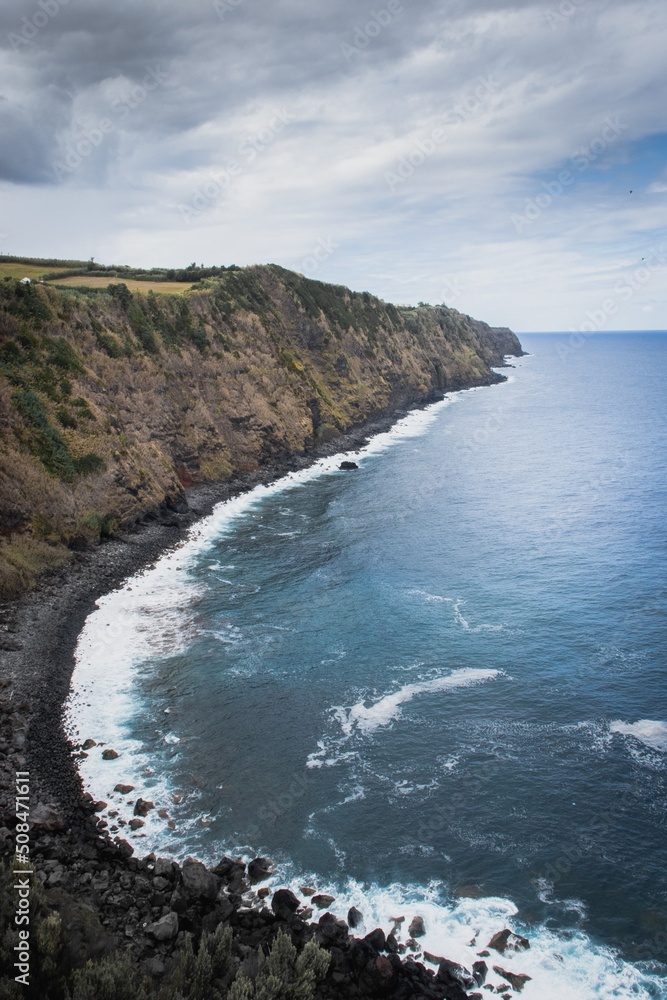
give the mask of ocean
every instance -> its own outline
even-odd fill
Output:
[[[507,970],[529,974],[525,1000],[667,997],[667,682],[666,669],[667,333],[572,335],[521,335],[526,357],[511,359],[504,384],[458,392],[399,421],[359,452],[336,456],[223,504],[193,529],[183,546],[99,601],[80,638],[68,716],[71,733],[117,749],[119,759],[103,762],[98,744],[80,764],[86,786],[110,806],[109,825],[140,852],[217,861],[223,854],[270,857],[277,867],[273,885],[311,886],[337,897],[330,910],[344,917],[352,903],[364,913],[366,932],[398,915],[423,915],[427,933],[420,946],[470,966],[494,933],[508,926],[531,939],[531,950],[498,961]],[[140,794],[156,803],[141,830],[128,834],[133,799]],[[112,791],[118,781],[137,786],[129,797]],[[338,471],[343,457],[357,461],[357,471]]]

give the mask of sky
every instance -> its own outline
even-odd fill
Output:
[[[2,0],[0,21],[0,253],[153,266],[276,263],[315,278],[367,290],[393,303],[441,302],[488,322],[522,331],[667,329],[667,3],[663,0],[382,0],[374,4],[350,0],[113,0]]]

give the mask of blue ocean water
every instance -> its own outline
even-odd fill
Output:
[[[378,920],[392,908],[415,906],[439,932],[431,951],[455,941],[461,958],[471,933],[511,921],[534,941],[526,997],[667,997],[667,682],[666,667],[667,334],[598,335],[573,344],[568,334],[521,336],[529,356],[512,360],[508,383],[457,394],[416,419],[413,430],[358,458],[360,470],[295,477],[221,512],[200,537],[99,608],[81,645],[74,714],[87,735],[125,747],[111,770],[92,755],[83,771],[94,790],[123,814],[123,802],[108,798],[114,783],[131,772],[167,814],[140,831],[147,849],[216,858],[224,853],[266,854],[278,864],[282,882],[311,883],[357,905]],[[85,661],[99,674],[105,658],[112,665],[97,692]],[[563,993],[562,966],[579,979]]]

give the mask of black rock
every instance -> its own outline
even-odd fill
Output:
[[[475,962],[472,967],[472,974],[478,986],[484,985],[488,970],[487,964],[482,960]]]
[[[355,462],[346,460],[340,463],[339,469],[343,471],[349,471],[356,470],[360,467]]]
[[[270,860],[264,857],[258,857],[248,863],[248,874],[251,884],[261,881],[269,877],[272,873],[272,864]]]
[[[356,907],[352,906],[349,910],[347,916],[347,921],[350,927],[351,928],[355,928],[360,925],[363,921],[363,914]]]
[[[380,928],[376,928],[364,937],[363,940],[377,952],[385,951],[386,947],[386,937],[384,931]]]
[[[271,905],[273,911],[279,918],[284,919],[294,914],[301,904],[301,903],[294,893],[286,889],[279,889],[273,894]]]

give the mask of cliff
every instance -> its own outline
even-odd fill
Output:
[[[312,451],[373,417],[432,398],[446,390],[498,381],[490,366],[502,364],[504,355],[522,353],[518,339],[508,330],[496,330],[446,307],[397,308],[369,295],[305,278],[274,265],[218,270],[180,294],[133,293],[120,281],[101,288],[25,283],[7,275],[0,285],[0,593],[15,594],[30,586],[43,570],[63,564],[72,554],[149,513],[182,508],[184,489],[192,484],[223,480]]]

